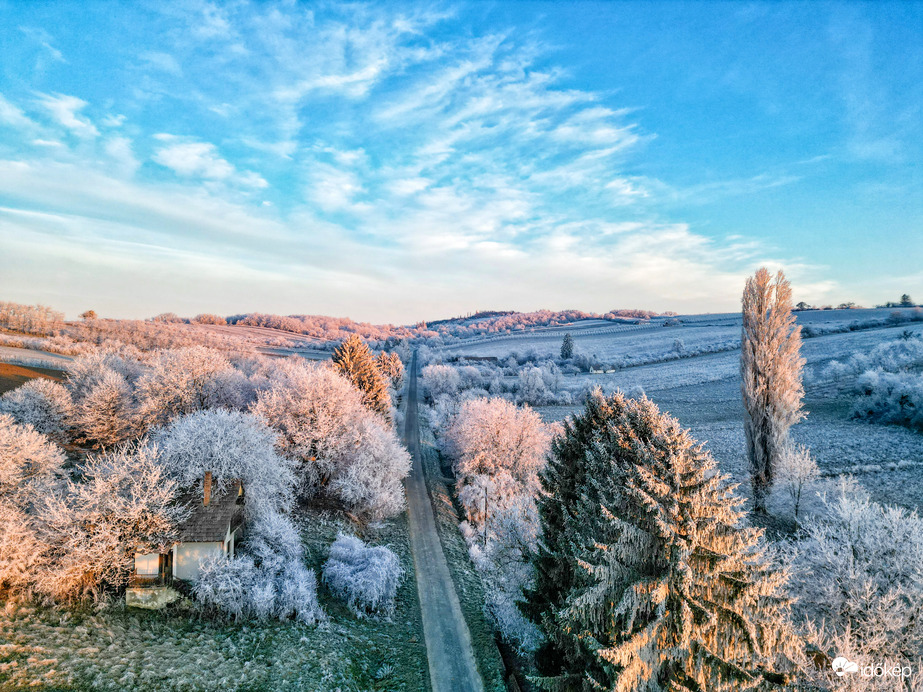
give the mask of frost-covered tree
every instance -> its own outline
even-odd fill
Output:
[[[518,379],[518,397],[521,402],[532,405],[539,406],[546,405],[551,401],[553,397],[546,384],[542,369],[535,367],[529,367],[520,371]]]
[[[38,497],[64,479],[65,475],[62,469],[65,462],[65,456],[62,450],[30,425],[18,424],[11,415],[0,414],[0,499],[12,499],[18,506],[27,507]]]
[[[423,385],[426,392],[432,400],[436,400],[440,395],[446,395],[453,396],[457,394],[461,383],[460,376],[456,368],[448,365],[440,364],[431,364],[423,367],[421,373]]]
[[[492,475],[501,470],[508,471],[518,482],[531,483],[545,463],[544,456],[548,448],[551,432],[534,410],[528,407],[518,407],[503,398],[479,398],[464,402],[445,434],[449,446],[456,461],[456,471],[460,479],[480,474]]]
[[[545,480],[562,479],[569,487],[556,508],[543,496],[543,517],[557,522],[545,529],[545,578],[537,587],[549,583],[548,559],[570,562],[569,569],[558,573],[566,583],[551,583],[550,595],[560,606],[541,600],[542,593],[530,593],[529,606],[537,605],[550,640],[558,645],[558,671],[540,681],[546,689],[667,690],[741,690],[784,680],[788,657],[795,655],[796,638],[788,622],[788,601],[783,592],[785,577],[767,558],[761,530],[742,527],[741,501],[717,470],[714,460],[677,423],[648,400],[631,400],[618,393],[608,398],[594,395],[580,419],[555,446],[555,460]],[[569,537],[560,554],[550,553],[548,538]],[[584,467],[574,474],[571,462]]]
[[[106,368],[89,391],[79,399],[74,407],[71,423],[79,440],[93,444],[98,447],[107,448],[127,440],[137,434],[139,426],[139,420],[131,387],[123,375],[111,369]]]
[[[323,568],[323,579],[333,593],[346,602],[359,618],[366,615],[390,616],[394,612],[396,593],[404,571],[396,554],[386,546],[369,546],[356,537],[340,533],[331,547],[328,559]]]
[[[135,382],[145,370],[144,366],[132,358],[125,358],[110,351],[98,351],[80,357],[74,360],[70,366],[67,379],[64,384],[72,396],[73,400],[77,403],[97,386],[107,374],[114,371],[133,387]]]
[[[819,477],[819,470],[816,462],[809,449],[803,446],[798,446],[790,444],[783,452],[778,471],[779,481],[786,489],[793,503],[793,515],[796,521],[799,515],[803,494]]]
[[[166,424],[175,416],[203,409],[220,406],[233,396],[228,393],[229,377],[233,371],[230,363],[224,355],[215,350],[201,346],[164,350],[157,353],[150,363],[150,368],[137,380],[137,395],[141,417],[146,425],[150,426]]]
[[[904,681],[893,680],[890,686],[874,686],[871,680],[862,689],[878,690],[919,689],[923,679],[923,563],[923,520],[918,513],[872,502],[864,489],[852,479],[842,479],[834,491],[821,495],[824,510],[803,526],[803,535],[791,543],[788,557],[793,566],[792,593],[797,598],[795,611],[807,624],[806,638],[822,651],[844,656],[863,664],[912,665],[916,678]],[[833,683],[829,668],[807,669],[828,684]],[[837,690],[846,681],[839,680]]]
[[[0,399],[0,414],[6,413],[12,416],[17,423],[31,425],[38,432],[44,434],[59,434],[66,428],[68,418],[72,413],[73,404],[70,394],[61,384],[45,378],[36,378],[5,394]]]
[[[765,514],[767,500],[781,456],[788,444],[788,429],[805,415],[802,410],[803,387],[802,372],[805,361],[800,355],[801,335],[792,312],[790,285],[780,270],[774,279],[766,268],[760,268],[753,277],[748,278],[742,297],[741,388],[745,412],[745,433],[755,511]]]
[[[539,674],[550,679],[563,677],[567,666],[578,665],[582,659],[575,638],[564,636],[563,629],[556,623],[556,615],[564,606],[567,598],[583,576],[578,563],[577,543],[579,527],[574,517],[574,511],[587,480],[586,475],[585,452],[606,429],[609,419],[615,415],[610,402],[597,387],[588,397],[583,412],[565,420],[562,432],[553,438],[547,464],[540,474],[541,493],[537,497],[541,536],[533,561],[535,573],[533,586],[526,589],[521,607],[525,615],[545,633],[546,638],[535,657]]]
[[[379,518],[393,515],[403,507],[403,488],[401,482],[410,470],[410,456],[378,415],[368,410],[363,404],[358,390],[333,368],[292,359],[278,364],[267,389],[261,391],[252,411],[279,433],[278,445],[283,454],[296,460],[300,491],[305,497],[331,500],[366,518]]]
[[[246,506],[248,513],[260,511],[287,511],[293,504],[295,480],[294,462],[278,454],[276,450],[276,434],[263,420],[253,414],[218,409],[191,413],[177,418],[164,428],[156,432],[153,438],[159,447],[162,463],[172,476],[184,487],[201,482],[206,472],[212,471],[216,489],[220,491],[234,480],[242,480],[247,497]]]
[[[0,586],[22,588],[30,586],[43,563],[44,549],[36,529],[35,509],[49,495],[59,491],[67,477],[63,469],[65,456],[62,450],[28,425],[18,425],[11,416],[0,414]]]
[[[565,360],[572,358],[574,354],[574,340],[570,333],[566,333],[563,339],[560,351],[560,357]]]
[[[551,434],[550,428],[543,423],[539,415],[529,407],[520,408],[501,398],[478,398],[464,402],[445,434],[445,443],[454,458],[459,495],[463,496],[465,487],[472,484],[482,486],[477,480],[481,477],[496,477],[507,475],[511,481],[523,487],[524,491],[533,494],[537,488],[538,474],[544,464]],[[482,511],[476,498],[472,498],[471,506],[465,505],[470,519]]]
[[[38,590],[57,599],[69,599],[86,595],[99,595],[105,587],[119,587],[125,584],[133,566],[135,552],[165,551],[174,541],[176,528],[188,515],[188,508],[176,503],[181,487],[167,472],[160,460],[156,446],[142,443],[121,446],[113,451],[92,456],[80,470],[81,480],[69,482],[65,492],[48,495],[35,513],[46,563],[37,575],[35,585]]]
[[[403,382],[404,374],[404,366],[398,353],[394,352],[381,352],[377,359],[377,363],[381,372],[390,379],[391,386],[395,391],[400,390]]]
[[[390,421],[390,399],[387,382],[375,358],[368,347],[357,334],[353,334],[334,350],[332,357],[333,364],[361,393],[363,404]]]

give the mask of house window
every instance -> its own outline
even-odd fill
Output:
[[[158,553],[152,553],[148,554],[135,554],[135,570],[137,575],[146,576],[155,576],[159,575],[160,557]]]

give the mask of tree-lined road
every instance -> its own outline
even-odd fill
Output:
[[[433,692],[483,692],[482,678],[478,672],[470,637],[436,528],[435,517],[425,482],[421,457],[418,416],[417,357],[415,352],[410,368],[407,395],[404,441],[413,458],[412,472],[405,482],[411,544],[414,560],[418,593],[421,609],[431,682]]]

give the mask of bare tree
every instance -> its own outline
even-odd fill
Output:
[[[774,279],[766,268],[760,268],[755,275],[747,280],[742,299],[743,324],[741,342],[741,388],[745,412],[745,428],[747,452],[750,465],[755,512],[766,514],[767,500],[776,469],[787,445],[789,427],[805,416],[802,410],[803,387],[802,372],[805,361],[800,355],[801,335],[792,312],[790,285],[780,270]]]
[[[794,520],[798,519],[801,502],[804,491],[817,481],[820,473],[816,462],[809,449],[803,446],[790,445],[783,453],[779,470],[779,476],[793,502],[793,512]]]

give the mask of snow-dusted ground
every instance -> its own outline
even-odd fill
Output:
[[[67,369],[73,357],[45,351],[5,346],[0,346],[0,361],[18,364]]]
[[[793,440],[812,449],[823,474],[853,473],[877,501],[923,508],[923,436],[899,426],[886,426],[850,420],[851,401],[822,380],[822,370],[832,359],[846,360],[853,353],[866,351],[881,343],[897,339],[905,330],[923,335],[922,323],[825,335],[804,340],[802,351],[807,363],[805,408],[809,416],[793,428]],[[608,391],[620,388],[627,392],[639,387],[662,408],[678,418],[701,441],[705,442],[724,470],[741,483],[741,491],[748,494],[739,382],[739,349],[621,369],[609,374],[584,373],[562,377],[561,386],[575,392],[597,385]],[[558,335],[571,331],[578,350],[604,358],[660,352],[670,358],[675,338],[682,338],[688,351],[739,337],[739,317],[733,314],[685,317],[684,327],[652,327],[603,335],[559,328]],[[561,342],[523,334],[516,338],[452,348],[452,354],[507,356],[510,352],[526,353],[532,347],[539,353],[557,354]],[[886,318],[892,310],[800,312],[798,320],[813,327],[835,328],[852,322]],[[561,420],[579,407],[553,406],[538,409],[546,420]]]

